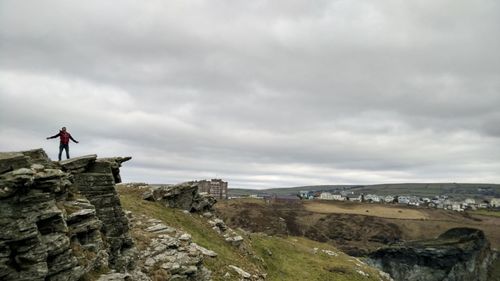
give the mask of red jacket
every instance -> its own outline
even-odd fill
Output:
[[[63,144],[69,144],[69,142],[70,138],[73,142],[77,143],[77,142],[68,132],[60,131],[59,133],[53,136],[49,137],[49,138],[53,139],[52,138],[60,137],[60,143]]]

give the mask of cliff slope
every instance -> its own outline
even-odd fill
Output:
[[[395,280],[424,281],[442,280],[447,281],[464,281],[471,280],[484,281],[488,280],[488,270],[496,255],[491,251],[489,243],[481,230],[470,228],[455,228],[447,231],[435,239],[429,240],[408,242],[394,245],[380,249],[370,254],[370,257],[375,265],[391,275]]]

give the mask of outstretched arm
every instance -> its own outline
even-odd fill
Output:
[[[71,135],[70,133],[69,136],[69,137],[73,142],[78,143],[80,143],[74,139]]]
[[[45,138],[47,139],[51,139],[56,138],[60,136],[60,131],[59,133],[53,136]]]

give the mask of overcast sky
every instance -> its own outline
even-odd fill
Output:
[[[464,1],[399,1],[320,1],[300,0],[244,1],[196,0],[44,1],[0,0],[0,152],[43,147],[52,159],[57,159],[58,140],[45,140],[64,126],[81,143],[69,145],[73,157],[95,153],[99,156],[133,156],[122,168],[123,180],[156,183],[175,183],[189,180],[218,177],[228,181],[230,187],[261,188],[321,184],[359,184],[405,182],[477,182],[500,183],[500,0]]]

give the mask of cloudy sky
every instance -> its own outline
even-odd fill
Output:
[[[123,180],[156,183],[174,183],[194,179],[219,177],[229,181],[230,187],[262,188],[318,184],[361,184],[395,182],[500,182],[500,0],[469,1],[445,0],[411,1],[389,0],[343,1],[275,0],[271,1],[197,0],[46,1],[0,0],[0,152],[43,147],[53,159],[57,159],[58,140],[45,140],[64,125],[80,143],[70,145],[72,156],[96,153],[100,156],[134,156],[122,169]]]

